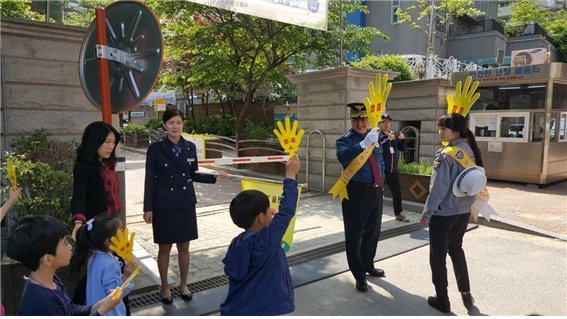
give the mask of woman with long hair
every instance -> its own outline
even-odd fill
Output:
[[[429,225],[430,243],[430,265],[432,273],[432,281],[435,287],[436,295],[428,298],[429,305],[445,313],[451,312],[447,289],[448,284],[447,279],[446,259],[447,253],[451,257],[459,291],[466,309],[472,307],[474,300],[470,292],[470,287],[467,264],[462,244],[463,237],[470,217],[471,207],[475,199],[474,195],[459,197],[453,193],[453,185],[459,174],[465,170],[456,160],[441,149],[436,153],[430,183],[430,193],[425,204],[420,223],[424,225]],[[467,127],[466,119],[462,115],[454,113],[442,116],[438,121],[438,132],[443,142],[448,142],[450,146],[458,148],[467,154],[478,166],[482,166],[481,154],[473,134]]]

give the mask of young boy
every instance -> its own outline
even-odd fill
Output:
[[[121,302],[122,298],[113,299],[112,294],[93,305],[84,306],[73,304],[61,281],[55,274],[56,270],[69,264],[72,254],[72,249],[66,238],[68,233],[66,225],[53,217],[40,215],[23,218],[18,224],[8,240],[7,256],[20,262],[31,270],[29,277],[25,284],[18,315],[23,316],[31,316],[62,315],[69,316],[92,315],[103,315],[114,308]]]
[[[251,316],[278,315],[294,311],[294,294],[287,260],[281,245],[282,238],[294,214],[296,208],[298,197],[297,183],[295,179],[300,167],[299,159],[296,155],[286,164],[286,177],[278,213],[269,208],[269,198],[263,193],[256,190],[247,190],[240,193],[233,199],[230,205],[230,214],[234,224],[246,230],[233,239],[223,260],[225,273],[229,278],[229,292],[225,301],[220,307],[221,315],[247,315]]]

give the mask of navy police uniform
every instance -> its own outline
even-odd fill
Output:
[[[158,244],[168,244],[186,242],[198,238],[196,213],[195,208],[197,201],[193,182],[210,183],[216,183],[216,176],[197,173],[198,163],[195,144],[182,138],[176,145],[167,138],[163,140],[150,145],[147,152],[144,199],[144,212],[153,211],[153,219],[152,223],[154,242]]]
[[[395,215],[399,215],[403,211],[402,204],[402,200],[398,168],[398,164],[399,152],[404,152],[406,145],[406,141],[395,138],[393,140],[389,140],[389,132],[387,133],[380,131],[379,141],[383,151],[383,156],[385,167],[385,184],[387,184],[391,192]],[[382,120],[388,119],[391,120],[393,119],[387,114],[382,115]]]
[[[359,171],[355,174],[347,185],[349,199],[342,200],[342,208],[345,233],[345,244],[349,268],[356,280],[365,280],[367,270],[374,269],[374,259],[380,234],[383,204],[383,183],[375,186],[372,170],[370,163],[371,157]],[[343,168],[347,167],[354,158],[360,154],[363,150],[359,144],[367,134],[359,134],[351,128],[336,141],[336,147],[337,157]],[[373,152],[374,159],[382,177],[384,170],[382,155],[382,149],[377,145]],[[366,117],[366,112],[363,107],[364,114],[357,113],[355,109],[351,109],[351,117]]]

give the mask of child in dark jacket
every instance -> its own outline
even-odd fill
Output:
[[[62,222],[52,217],[40,215],[27,217],[20,220],[8,241],[8,256],[22,263],[32,271],[26,281],[18,313],[19,316],[70,316],[93,315],[103,315],[111,311],[121,302],[121,293],[114,299],[112,293],[94,304],[85,306],[72,303],[61,281],[55,274],[58,269],[67,266],[70,261],[72,253],[71,245],[67,241],[67,226]]]
[[[286,166],[286,177],[278,213],[269,208],[269,198],[263,193],[256,190],[246,190],[237,195],[232,201],[230,207],[230,214],[234,224],[246,230],[233,239],[223,260],[225,273],[229,278],[229,290],[227,298],[220,308],[221,315],[279,315],[295,311],[294,295],[289,268],[285,254],[281,245],[282,238],[295,212],[298,198],[296,175],[300,169],[299,158],[295,156],[289,160]]]

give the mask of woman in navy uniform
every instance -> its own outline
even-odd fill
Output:
[[[445,313],[450,312],[450,304],[447,291],[448,283],[447,278],[446,259],[447,253],[451,258],[457,283],[464,304],[467,309],[473,307],[474,299],[470,292],[470,287],[467,264],[462,244],[463,239],[469,220],[472,205],[475,200],[474,196],[457,197],[453,192],[453,184],[464,169],[452,156],[442,153],[442,149],[436,152],[430,184],[430,193],[425,204],[420,223],[429,226],[430,242],[430,265],[432,273],[432,281],[435,287],[436,295],[428,298],[429,305]],[[462,115],[453,113],[441,117],[438,121],[439,134],[442,140],[451,146],[460,148],[470,156],[478,166],[482,166],[481,154],[473,134],[467,127],[466,119]]]
[[[350,198],[342,200],[342,208],[345,233],[345,242],[348,264],[356,282],[356,289],[363,292],[367,291],[366,273],[378,277],[384,276],[384,270],[374,268],[374,259],[380,234],[383,205],[383,182],[384,168],[381,147],[377,144],[372,155],[363,166],[352,178],[347,185],[347,191]],[[337,157],[344,169],[366,148],[378,140],[379,134],[376,128],[370,129],[367,113],[363,103],[350,103],[346,105],[350,108],[351,128],[340,138],[336,142]]]
[[[154,242],[159,244],[158,259],[158,266],[161,282],[160,296],[163,304],[172,304],[172,299],[167,280],[170,253],[173,242],[177,245],[180,274],[180,292],[182,299],[187,301],[192,299],[192,294],[187,287],[187,278],[190,258],[189,251],[189,242],[198,238],[196,211],[196,197],[193,182],[216,183],[216,176],[198,173],[198,161],[195,144],[182,138],[183,128],[183,113],[175,109],[167,109],[163,115],[163,126],[167,133],[167,138],[149,146],[147,153],[144,198],[144,220],[148,223],[152,223]],[[221,172],[221,177],[226,177],[226,173]]]

